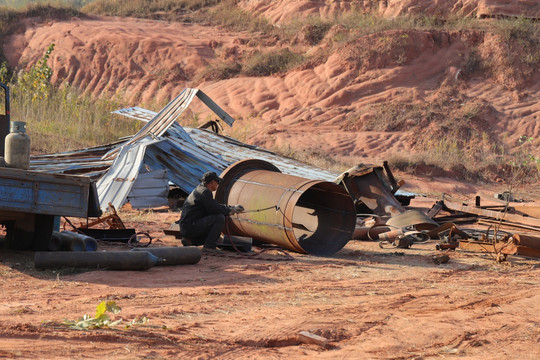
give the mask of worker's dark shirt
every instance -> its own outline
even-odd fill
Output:
[[[191,193],[184,202],[182,209],[182,213],[179,222],[181,228],[187,229],[196,221],[201,219],[210,214],[218,214],[229,215],[230,209],[228,206],[220,204],[214,199],[211,191],[207,189],[204,184],[199,184]]]

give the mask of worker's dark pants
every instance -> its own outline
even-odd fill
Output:
[[[191,224],[191,226],[187,226],[181,227],[181,235],[191,239],[193,245],[204,245],[205,248],[215,248],[220,235],[223,230],[226,219],[224,214],[214,214],[213,215],[209,215]]]

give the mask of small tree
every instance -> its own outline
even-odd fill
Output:
[[[32,102],[45,99],[49,97],[50,89],[50,79],[52,75],[52,70],[47,63],[50,56],[54,48],[55,43],[51,43],[47,49],[42,59],[41,59],[26,72],[20,72],[17,80],[22,90],[30,96],[31,96]]]

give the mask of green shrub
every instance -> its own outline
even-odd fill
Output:
[[[52,69],[48,66],[47,62],[54,48],[54,44],[50,44],[43,58],[38,61],[38,63],[32,66],[29,71],[23,72],[20,75],[18,79],[18,84],[23,91],[24,89],[24,95],[29,96],[32,102],[43,99],[48,97],[50,92],[50,84],[49,80],[52,75]]]

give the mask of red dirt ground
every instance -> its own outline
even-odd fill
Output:
[[[449,253],[450,261],[436,266],[431,257],[436,254],[435,241],[414,245],[411,249],[379,248],[378,242],[350,241],[341,251],[328,258],[292,253],[293,261],[276,251],[257,259],[229,255],[221,257],[204,255],[198,264],[154,267],[146,271],[38,271],[33,268],[32,253],[5,251],[0,252],[0,320],[0,358],[46,359],[65,358],[148,359],[179,358],[212,359],[298,358],[345,359],[412,359],[459,358],[537,359],[540,355],[540,323],[537,315],[540,308],[540,270],[538,261],[510,255],[505,263],[497,263],[493,255],[458,251]],[[127,226],[140,231],[148,231],[154,239],[152,246],[178,246],[177,240],[162,233],[180,214],[168,210],[143,212],[124,210],[119,212]],[[125,329],[122,325],[83,331],[68,328],[62,321],[76,320],[86,314],[93,316],[96,306],[104,300],[114,300],[123,310],[115,317],[124,319],[124,325],[136,317],[147,316],[149,323]],[[433,191],[461,188],[460,200],[469,200],[476,194],[486,195],[475,188],[443,179],[433,179],[443,187],[430,186]],[[327,344],[312,344],[302,341],[299,334],[302,330],[326,338]],[[421,209],[428,209],[437,198],[417,197],[411,205]],[[124,245],[100,244],[100,249],[130,250]],[[411,182],[421,185],[418,178]]]
[[[436,252],[434,241],[406,249],[381,249],[376,242],[351,241],[339,252],[329,259],[292,253],[293,261],[276,252],[262,259],[205,256],[195,265],[153,267],[146,271],[35,271],[31,252],[0,251],[0,358],[37,359],[77,358],[128,359],[194,358],[247,359],[315,358],[348,359],[540,359],[540,262],[515,256],[500,264],[490,255],[457,251],[449,254],[450,262],[436,266],[431,257]],[[462,95],[491,109],[487,125],[514,144],[521,134],[540,139],[540,72],[533,72],[518,91],[507,87],[504,70],[494,78],[456,76],[473,42],[482,56],[503,62],[494,38],[477,38],[478,33],[416,32],[398,33],[412,40],[421,51],[403,54],[406,63],[380,64],[355,61],[368,42],[393,37],[396,33],[383,34],[381,38],[364,37],[310,67],[268,77],[245,77],[195,84],[238,120],[231,132],[242,140],[261,145],[292,146],[299,151],[306,149],[375,163],[391,154],[409,151],[418,131],[359,131],[346,126],[352,114],[364,114],[368,119],[370,106],[383,103],[435,100],[442,82],[455,79]],[[97,96],[119,95],[133,106],[157,104],[192,85],[199,71],[210,63],[250,55],[250,34],[234,33],[211,27],[122,18],[73,19],[69,21],[25,21],[15,34],[3,39],[4,53],[13,67],[26,68],[37,61],[51,42],[57,44],[50,60],[56,83],[69,82]],[[530,6],[532,16],[538,16],[537,1],[406,1],[380,1],[380,12],[389,16],[434,4],[463,15],[482,10],[489,14],[512,14],[516,6]],[[461,200],[472,200],[477,193],[491,199],[500,188],[480,189],[470,184],[444,178],[407,176],[405,190],[419,191],[432,197],[416,199],[412,205],[427,208],[445,192]],[[346,1],[242,1],[244,8],[263,14],[276,23],[300,11],[325,15],[348,5]],[[81,331],[68,328],[63,322],[94,314],[96,306],[103,300],[113,300],[123,309],[117,316],[128,322],[136,317],[147,316],[150,322],[126,329],[122,326]],[[177,246],[179,241],[161,232],[180,216],[177,212],[119,212],[129,228],[152,233],[155,246]],[[328,339],[325,346],[303,342],[298,336],[302,330]],[[329,39],[325,39],[317,47],[305,49],[314,52],[330,47]],[[535,187],[520,194],[527,198],[539,190]]]

